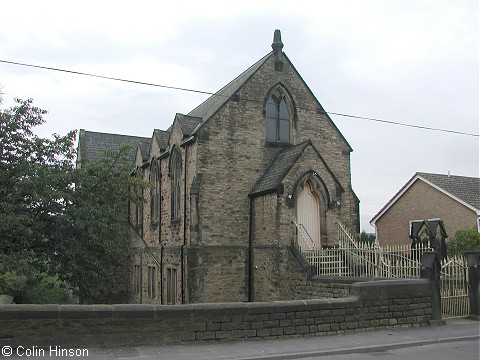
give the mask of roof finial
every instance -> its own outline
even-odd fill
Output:
[[[283,44],[281,38],[281,33],[279,29],[276,29],[274,32],[274,36],[272,45],[271,45],[274,52],[282,51],[284,45]]]
[[[281,34],[280,30],[276,29],[274,33],[274,37],[273,41],[272,46],[274,57],[274,65],[275,71],[282,71],[283,69],[283,57],[282,55],[283,43],[281,40]]]

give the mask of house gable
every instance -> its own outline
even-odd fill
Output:
[[[417,220],[439,219],[443,222],[445,231],[450,235],[454,235],[457,230],[477,228],[478,211],[473,206],[466,206],[464,201],[459,201],[459,199],[432,182],[417,173],[410,179],[392,199],[377,215],[371,222],[376,228],[377,238],[381,245],[385,245],[406,244],[411,243],[410,234],[410,225],[412,221]]]
[[[469,178],[465,177],[422,173],[416,173],[394,196],[371,220],[370,223],[374,226],[379,219],[390,207],[394,205],[397,200],[407,191],[411,188],[416,181],[421,181],[444,194],[446,196],[450,198],[476,213],[478,215],[480,215],[480,207],[473,205],[479,202],[478,198],[480,197],[478,187],[475,191],[475,183],[479,184],[480,179],[476,178]],[[452,179],[452,181],[448,181],[449,186],[445,185],[445,178]],[[457,182],[460,186],[455,186],[453,182]],[[463,186],[464,182],[468,184],[468,186]],[[465,187],[470,190],[465,191]],[[456,195],[455,195],[451,192],[456,192]],[[461,195],[463,199],[459,197]]]

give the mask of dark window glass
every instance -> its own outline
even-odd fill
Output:
[[[170,166],[171,194],[171,219],[179,219],[180,217],[181,193],[180,194],[181,182],[181,169],[182,165],[180,152],[176,148],[172,154],[171,162]]]
[[[151,185],[150,194],[151,216],[151,222],[156,224],[159,220],[160,210],[160,174],[157,160],[152,160],[152,164],[150,172],[150,181]]]
[[[290,125],[288,120],[282,120],[282,118],[279,122],[279,141],[282,143],[289,143],[289,127]]]
[[[290,143],[290,116],[287,104],[282,93],[276,88],[271,94],[267,101],[265,112],[266,116],[266,138],[267,142],[271,142]]]
[[[285,100],[282,98],[279,105],[279,118],[282,120],[289,120],[289,115],[287,106]]]
[[[277,123],[276,119],[272,118],[268,118],[266,119],[267,123],[267,141],[270,142],[276,142],[277,140]]]
[[[271,97],[270,97],[267,102],[266,111],[266,117],[269,118],[275,119],[277,115],[277,107],[275,102],[273,98]]]

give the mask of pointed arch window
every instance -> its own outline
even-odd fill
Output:
[[[150,185],[151,183],[150,192],[150,197],[151,223],[158,223],[160,216],[160,200],[161,202],[160,195],[161,197],[160,188],[160,173],[157,159],[153,159],[151,164],[150,173]]]
[[[180,152],[176,147],[172,153],[171,157],[170,168],[171,194],[171,219],[174,220],[180,219],[181,191],[181,175],[182,161]]]
[[[137,198],[135,204],[135,225],[136,227],[140,227],[143,223],[143,197],[144,195],[142,186],[138,186],[133,189]],[[137,178],[143,180],[143,170],[139,169],[138,169],[136,174]]]
[[[291,119],[289,108],[287,104],[285,93],[277,86],[270,94],[267,100],[265,111],[266,117],[266,141],[270,143],[275,143],[290,144],[290,117]]]

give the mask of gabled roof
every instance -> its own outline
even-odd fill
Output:
[[[145,162],[149,161],[150,149],[151,145],[151,141],[149,138],[149,141],[142,141],[138,142],[138,146],[140,150],[142,158],[143,161]]]
[[[189,111],[188,116],[200,118],[205,122],[221,108],[230,98],[233,95],[242,87],[265,62],[272,54],[274,52],[271,52],[265,56],[250,67],[236,78],[214,94],[205,101],[190,112]]]
[[[295,67],[288,57],[285,53],[283,53],[284,59],[289,63],[293,70],[301,80],[306,88],[310,93],[313,98],[314,98],[318,105],[318,107],[317,112],[322,113],[328,120],[343,140],[347,146],[349,152],[353,152],[353,149],[344,136],[333,121],[327,111],[325,111],[323,107],[313,92],[305,81]]]
[[[280,190],[280,184],[308,146],[311,146],[320,159],[331,176],[341,189],[343,192],[343,188],[338,180],[330,168],[310,140],[309,140],[285,149],[279,152],[255,185],[249,195],[250,196],[256,196],[267,193]]]
[[[480,215],[480,178],[469,177],[450,175],[436,174],[417,172],[371,220],[370,223],[373,225],[416,181],[422,181],[443,193],[447,196],[460,203]]]
[[[161,130],[157,129],[154,129],[154,133],[157,140],[158,145],[161,152],[165,151],[168,147],[169,141],[170,132],[168,131]]]
[[[441,189],[445,192],[459,199],[477,209],[480,209],[480,178],[438,174],[424,173],[417,173],[417,175]]]
[[[198,125],[202,122],[202,118],[177,113],[175,117],[175,118],[179,123],[184,137],[192,135],[193,132]]]
[[[202,119],[202,121],[193,132],[192,135],[198,131],[206,121],[210,118],[235,94],[242,88],[245,84],[260,68],[269,58],[275,56],[275,50],[266,55],[246,70],[236,78],[190,112],[189,111],[188,116],[197,117]],[[290,65],[293,70],[298,76],[312,96],[316,101],[318,105],[318,109],[317,110],[324,114],[327,119],[338,133],[348,148],[348,151],[354,151],[344,136],[337,127],[329,115],[324,109],[309,87],[303,79],[293,64],[284,52],[282,52],[282,56]],[[275,42],[272,46],[274,47]]]
[[[106,150],[117,150],[126,145],[132,145],[128,155],[128,161],[134,162],[138,144],[150,144],[152,139],[143,137],[113,134],[88,131],[81,129],[79,133],[79,147],[78,155],[80,161],[88,160],[89,161],[94,161],[101,157]]]
[[[276,190],[285,176],[298,159],[305,149],[309,144],[308,141],[283,150],[278,154],[251,191],[250,195],[258,195],[270,192]]]
[[[410,230],[410,238],[414,238],[414,237],[418,236],[418,234],[423,225],[425,225],[433,236],[437,236],[437,231],[439,228],[445,237],[448,237],[443,221],[439,219],[428,219],[426,220],[415,220],[410,222],[411,227]]]

